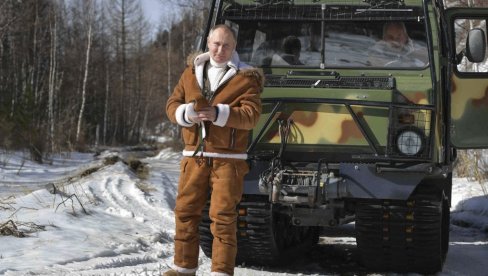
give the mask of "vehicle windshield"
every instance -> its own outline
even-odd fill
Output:
[[[314,68],[363,67],[378,68],[389,67],[412,68],[423,68],[429,65],[425,29],[422,10],[418,7],[403,7],[392,9],[374,9],[358,6],[310,4],[306,5],[290,4],[279,3],[266,5],[262,4],[235,5],[231,4],[224,9],[221,18],[229,25],[233,27],[238,35],[238,44],[236,49],[242,61],[254,66],[265,67],[303,67]]]

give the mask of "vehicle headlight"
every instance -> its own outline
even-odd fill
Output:
[[[422,150],[424,146],[424,136],[420,130],[412,128],[407,128],[409,129],[404,129],[399,131],[397,135],[396,140],[397,147],[399,152],[405,155],[412,156],[419,154]]]

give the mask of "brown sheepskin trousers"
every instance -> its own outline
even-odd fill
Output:
[[[209,215],[211,219],[211,231],[214,237],[212,248],[212,271],[225,273],[233,275],[237,250],[237,240],[236,236],[237,226],[237,213],[236,206],[240,202],[243,191],[243,177],[249,170],[246,160],[223,158],[185,157],[181,162],[179,183],[175,209],[176,230],[175,237],[175,249],[174,264],[180,267],[192,269],[198,267],[199,243],[198,225],[201,219],[201,214],[207,200],[210,191],[211,197]]]

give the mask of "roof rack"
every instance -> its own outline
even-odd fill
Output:
[[[406,6],[402,4],[404,0],[362,0],[381,4],[382,5],[372,6],[355,4],[323,4],[319,3],[311,4],[297,4],[297,2],[289,1],[259,0],[267,4],[232,4],[226,7],[222,15],[223,18],[229,20],[251,20],[296,21],[339,21],[344,20],[367,21],[397,20],[412,21],[418,21],[423,19],[424,15],[421,6]],[[394,2],[398,5],[389,5]]]

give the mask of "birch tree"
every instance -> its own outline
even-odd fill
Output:
[[[50,48],[49,71],[48,96],[48,114],[49,136],[50,144],[52,153],[55,150],[54,145],[54,126],[55,122],[54,113],[54,101],[57,78],[57,50],[56,52],[57,44],[57,15],[55,10],[53,9],[51,16],[50,26],[51,42]]]
[[[181,15],[161,16],[162,28],[156,39],[151,39],[140,5],[140,0],[91,0],[87,1],[47,0],[28,1],[2,0],[0,7],[0,146],[8,145],[19,149],[28,147],[36,160],[42,161],[43,154],[66,149],[73,150],[72,146],[97,145],[99,138],[103,143],[122,144],[143,142],[144,136],[164,120],[164,103],[185,66],[185,58],[191,49],[197,29],[202,27],[200,15],[189,8],[179,9],[188,1],[174,2]]]
[[[83,82],[82,87],[82,96],[78,119],[76,135],[76,141],[78,144],[80,134],[83,116],[84,110],[85,110],[86,96],[87,79],[88,79],[90,59],[90,55],[92,40],[92,29],[94,17],[94,4],[92,0],[86,0],[84,3],[86,12],[87,38],[87,42],[85,59],[84,74]]]

